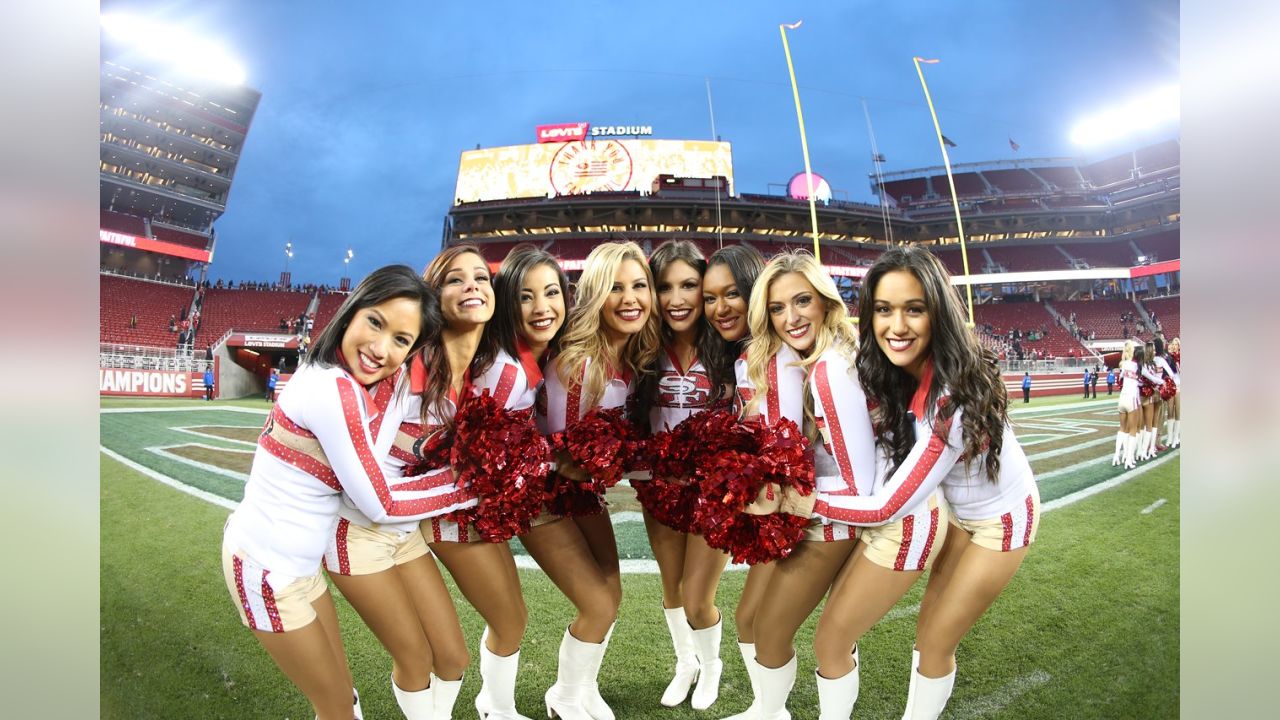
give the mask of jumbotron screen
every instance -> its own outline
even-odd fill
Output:
[[[570,195],[606,191],[651,190],[653,181],[662,174],[684,177],[726,177],[730,195],[734,189],[730,143],[713,141],[614,139],[610,138],[558,143],[530,144],[464,151],[461,156],[455,195],[457,201],[463,202]]]

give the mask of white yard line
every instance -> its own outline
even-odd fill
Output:
[[[1030,673],[1014,680],[992,694],[971,700],[950,703],[946,717],[958,720],[969,720],[990,715],[1002,710],[1019,697],[1029,691],[1050,681],[1052,676],[1042,670],[1035,670]]]
[[[1086,498],[1117,486],[1134,478],[1148,470],[1153,469],[1180,455],[1179,449],[1166,453],[1154,460],[1145,462],[1134,469],[1125,472],[1114,478],[1088,487],[1046,503],[1042,507],[1042,513],[1067,506]],[[1104,457],[1092,462],[1107,462],[1110,458]]]
[[[225,508],[229,510],[233,510],[238,507],[238,503],[180,482],[120,455],[104,446],[100,446],[100,451],[107,456],[161,483],[197,498]]]
[[[265,408],[261,409],[232,406],[220,406],[197,405],[193,406],[187,406],[156,408],[100,408],[100,414],[139,413],[156,413],[179,412],[215,410],[262,415],[267,415],[271,411]]]
[[[174,427],[172,430],[202,438],[214,440],[231,444],[245,446],[255,449],[257,445],[256,441],[248,441],[229,438],[210,433],[203,432],[186,427]],[[195,427],[211,428],[242,429],[251,429],[258,433],[259,429],[255,426],[213,425],[201,425]],[[235,451],[229,448],[228,451]]]
[[[170,448],[181,447],[199,447],[212,450],[252,455],[254,451],[222,448],[200,443],[188,443],[190,444],[150,447],[146,448],[146,450],[174,461],[212,473],[237,480],[242,483],[248,483],[248,474],[238,472],[195,460],[170,452]]]
[[[1160,498],[1139,512],[1142,514],[1150,514],[1168,502],[1165,498]]]

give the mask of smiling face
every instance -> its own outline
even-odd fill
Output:
[[[463,253],[454,258],[445,272],[440,290],[440,303],[446,326],[453,330],[464,330],[476,325],[485,323],[493,316],[494,298],[488,266],[483,258],[473,253]]]
[[[549,344],[564,323],[565,313],[564,289],[560,285],[559,272],[544,263],[527,270],[520,292],[520,304],[521,316],[518,331],[534,351],[536,357]]]
[[[903,369],[917,379],[921,377],[925,363],[930,355],[931,324],[923,286],[911,271],[896,270],[883,274],[874,290],[873,309],[873,330],[878,345],[890,362]]]
[[[621,263],[614,277],[614,281],[602,309],[602,326],[609,341],[616,344],[641,331],[648,320],[652,304],[652,291],[649,285],[644,266],[632,259],[627,259]]]
[[[819,328],[823,325],[826,314],[824,300],[803,275],[797,272],[787,272],[777,276],[769,287],[766,307],[772,329],[785,343],[804,356],[811,350],[816,340]]]
[[[739,289],[728,264],[718,263],[708,268],[702,283],[704,311],[710,323],[726,342],[736,342],[747,334],[747,317],[748,307],[747,300]]]
[[[677,335],[688,332],[695,328],[702,315],[702,279],[696,269],[682,260],[676,260],[667,264],[657,282],[657,296],[663,322]]]
[[[362,385],[369,386],[392,375],[404,362],[419,333],[422,322],[422,307],[418,301],[407,298],[394,298],[355,312],[343,335],[340,346],[347,369]]]

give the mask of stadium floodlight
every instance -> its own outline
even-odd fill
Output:
[[[1178,85],[1172,84],[1157,89],[1118,106],[1104,110],[1077,123],[1071,133],[1071,142],[1083,146],[1094,146],[1177,122],[1180,116],[1180,89]]]
[[[109,13],[101,15],[100,23],[103,31],[120,43],[141,54],[170,66],[175,72],[228,85],[242,85],[246,78],[245,69],[222,46],[178,27],[127,14]]]

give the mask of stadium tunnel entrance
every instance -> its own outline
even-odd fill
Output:
[[[233,331],[213,348],[217,398],[237,398],[257,395],[265,399],[269,380],[274,369],[278,374],[273,396],[278,396],[299,364],[301,339],[297,334],[274,333],[242,333]]]

